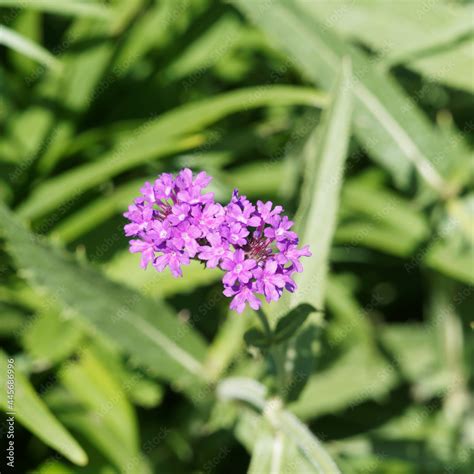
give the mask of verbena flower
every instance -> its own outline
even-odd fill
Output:
[[[213,193],[203,193],[203,189],[207,186],[211,179],[204,171],[194,177],[190,169],[183,169],[175,179],[171,174],[164,173],[152,184],[147,182],[141,189],[141,196],[137,198],[124,215],[131,222],[125,226],[125,235],[138,237],[130,241],[130,251],[142,253],[141,264],[145,269],[150,262],[158,271],[162,271],[168,266],[175,277],[182,276],[182,265],[186,265],[194,258],[206,241],[206,235],[211,231],[212,221],[218,213],[219,209],[215,207]]]
[[[240,196],[235,189],[230,203],[226,207],[226,217],[221,232],[231,242],[230,251],[232,255],[223,259],[220,267],[227,272],[223,279],[225,295],[233,298],[230,307],[240,313],[244,310],[246,302],[254,309],[258,309],[262,302],[254,296],[258,294],[263,295],[268,302],[278,300],[285,289],[291,292],[295,291],[296,285],[292,278],[293,273],[303,271],[299,259],[303,256],[310,256],[309,246],[298,248],[298,237],[296,233],[290,230],[294,223],[285,216],[280,216],[284,209],[280,206],[273,207],[271,200],[265,203],[258,200],[255,207],[245,196]],[[237,241],[233,235],[241,235],[245,237]]]
[[[166,173],[160,175],[153,185],[147,182],[141,189],[141,196],[137,198],[124,215],[131,222],[125,226],[125,235],[137,237],[130,241],[130,251],[142,253],[141,264],[144,269],[150,262],[159,272],[169,267],[174,277],[182,276],[182,265],[186,265],[193,259],[200,261],[210,268],[220,267],[225,273],[223,277],[224,295],[232,298],[230,308],[240,313],[244,310],[247,303],[254,309],[261,307],[261,301],[256,295],[263,295],[268,302],[278,300],[285,289],[291,292],[296,291],[296,285],[292,278],[293,273],[302,271],[301,257],[311,255],[308,246],[298,248],[298,236],[291,228],[294,224],[283,214],[283,208],[270,202],[257,201],[256,206],[234,189],[231,201],[225,206],[214,202],[214,195],[203,191],[212,179],[204,171],[194,176],[190,169],[183,169],[176,178]]]

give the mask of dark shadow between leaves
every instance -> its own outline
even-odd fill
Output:
[[[296,338],[294,345],[297,347],[296,356],[294,362],[294,369],[292,378],[287,386],[287,401],[294,401],[298,399],[300,394],[305,386],[314,369],[317,355],[314,346],[315,342],[319,340],[321,332],[320,328],[312,325],[304,328]]]

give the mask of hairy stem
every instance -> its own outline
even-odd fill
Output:
[[[280,348],[275,345],[271,342],[270,346],[268,350],[268,354],[275,371],[278,391],[281,397],[284,398],[285,376],[284,362],[281,356]],[[269,340],[272,341],[272,331],[266,315],[263,310],[259,309],[255,311],[258,317],[262,324],[265,334]]]

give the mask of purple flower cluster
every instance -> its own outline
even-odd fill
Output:
[[[297,287],[291,277],[293,273],[302,271],[301,256],[311,256],[308,246],[298,249],[298,236],[290,230],[293,224],[287,217],[282,215],[283,207],[257,201],[256,206],[235,190],[230,202],[225,206],[215,202],[213,193],[203,193],[212,178],[203,171],[194,177],[190,169],[183,169],[175,179],[171,174],[161,174],[153,185],[147,182],[141,189],[141,196],[137,198],[124,215],[131,222],[125,226],[125,235],[138,237],[130,241],[130,252],[141,252],[141,264],[145,269],[150,262],[158,271],[162,271],[168,266],[175,277],[182,276],[181,266],[189,264],[191,259],[199,260],[209,268],[220,267],[225,273],[223,278],[224,295],[232,298],[230,308],[241,313],[247,302],[253,310],[262,306],[257,294],[264,295],[268,302],[278,300],[285,288],[292,293]]]

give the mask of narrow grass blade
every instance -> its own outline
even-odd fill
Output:
[[[307,2],[307,7],[324,22],[331,21],[331,26],[346,38],[359,41],[378,52],[381,64],[385,67],[401,64],[428,77],[433,81],[474,92],[474,84],[471,77],[473,53],[472,41],[469,37],[472,33],[472,6],[443,2],[428,4],[422,1],[402,2],[382,2],[370,0],[359,0],[355,2],[345,2],[343,8],[339,2]],[[463,36],[468,39],[462,41]]]
[[[267,388],[257,381],[246,377],[229,377],[218,383],[217,390],[217,396],[223,400],[237,400],[247,402],[253,407],[258,410],[263,410],[266,402],[265,398],[267,394]]]
[[[107,18],[111,15],[109,11],[103,4],[77,0],[63,0],[59,1],[53,0],[0,0],[0,7],[11,7],[15,8],[19,7],[29,9],[37,10],[60,15],[84,16],[98,18]]]
[[[41,46],[25,37],[6,27],[0,25],[0,45],[3,45],[13,49],[18,52],[42,64],[55,72],[61,71],[62,67],[61,63],[54,56]]]
[[[297,215],[297,219],[302,243],[310,245],[313,255],[305,260],[305,271],[297,276],[296,281],[299,287],[291,299],[292,306],[305,302],[312,304],[316,308],[321,308],[324,300],[325,280],[328,264],[328,257],[336,222],[336,217],[339,205],[339,196],[342,183],[345,162],[350,135],[351,114],[352,106],[352,85],[350,62],[344,62],[340,79],[333,93],[333,101],[330,107],[326,112],[321,126],[315,130],[317,145],[315,156],[309,156],[305,174],[306,180],[299,209]]]
[[[314,472],[320,474],[340,474],[339,469],[316,437],[311,432],[296,416],[282,408],[281,400],[275,399],[266,400],[266,387],[255,380],[243,377],[235,377],[222,380],[217,387],[217,394],[221,399],[228,400],[243,401],[248,403],[261,412],[279,434],[283,434],[299,448],[311,465]],[[273,456],[268,448],[268,439],[262,447],[268,455]],[[278,447],[283,449],[282,445]]]
[[[241,22],[233,15],[228,14],[222,17],[209,28],[178,57],[172,63],[167,69],[165,73],[171,80],[175,81],[187,76],[191,75],[196,71],[200,74],[220,60],[236,45],[242,32]],[[185,82],[185,87],[189,87],[192,83],[190,80],[189,84]]]
[[[197,131],[230,114],[263,106],[282,105],[303,105],[320,107],[326,104],[326,96],[311,88],[283,86],[251,88],[230,92],[212,99],[208,99],[182,106],[144,124],[138,128],[123,134],[113,150],[102,157],[100,161],[77,168],[42,183],[22,205],[19,210],[20,215],[32,219],[42,216],[62,203],[73,200],[87,190],[124,171],[144,163],[153,158],[159,158],[172,153],[189,149],[202,144],[202,137],[181,138],[183,135]]]
[[[315,472],[319,474],[341,474],[337,466],[318,439],[295,415],[285,410],[278,410],[273,413],[267,415],[273,423],[275,427],[287,436],[291,441],[295,443],[311,464]]]
[[[45,181],[35,189],[31,196],[23,202],[18,211],[21,216],[31,219],[39,217],[61,205],[65,208],[72,206],[86,191],[114,176],[133,167],[143,164],[152,159],[157,159],[170,154],[186,150],[202,143],[200,137],[191,137],[190,139],[164,140],[157,140],[153,143],[147,144],[136,143],[132,138],[130,142],[124,142],[116,149],[103,156],[101,160],[75,168],[63,174]]]
[[[15,394],[13,411],[17,420],[30,431],[47,445],[51,447],[75,464],[83,466],[87,464],[88,460],[87,455],[81,447],[49,410],[35,391],[33,387],[28,380],[17,368],[15,371]],[[0,351],[0,386],[3,388],[7,387],[7,371],[8,359],[6,355]],[[8,407],[5,395],[0,398],[0,408],[7,413],[11,411]]]
[[[14,217],[4,205],[0,203],[0,218],[3,224],[1,231],[6,240],[8,252],[33,286],[39,287],[78,317],[82,317],[124,351],[136,358],[136,360],[167,380],[177,382],[202,381],[205,344],[201,337],[188,326],[180,323],[173,315],[169,307],[162,302],[144,297],[140,293],[112,282],[90,267],[78,264],[68,255],[42,242],[40,238],[27,231]]]
[[[109,443],[112,450],[111,460],[114,461],[123,457],[129,462],[138,454],[138,443],[137,422],[133,408],[129,401],[123,388],[113,374],[109,372],[93,349],[86,346],[78,355],[78,359],[60,368],[59,377],[61,382],[79,403],[81,407],[91,418],[95,417],[101,426],[109,432]],[[123,463],[120,467],[125,470],[127,463]],[[129,387],[133,384],[133,379],[130,380]],[[104,454],[108,454],[108,450]]]
[[[413,171],[421,178],[419,182],[436,193],[443,195],[451,190],[443,178],[451,173],[454,160],[450,154],[450,145],[439,136],[428,121],[389,76],[374,67],[366,53],[347,44],[320,21],[311,9],[311,2],[294,3],[287,0],[275,0],[270,4],[262,4],[244,0],[233,0],[259,27],[282,46],[298,69],[313,81],[320,83],[327,89],[334,83],[342,57],[347,56],[351,57],[355,78],[353,82],[355,99],[354,118],[354,126],[357,137],[370,153],[371,157],[387,169],[398,186],[405,190],[412,184]]]
[[[248,472],[248,474],[260,474],[264,473],[275,474],[283,474],[282,467],[283,458],[285,446],[285,439],[281,433],[272,434],[269,430],[265,430],[262,427],[257,433],[257,438],[254,445],[252,456]]]

